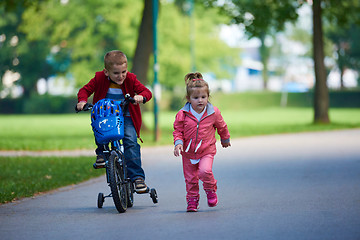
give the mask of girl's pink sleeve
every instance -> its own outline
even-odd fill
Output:
[[[183,137],[184,127],[184,123],[183,118],[184,120],[183,114],[182,112],[178,112],[175,118],[174,124],[173,125],[174,129],[173,134],[174,140],[174,144],[179,143],[183,143]]]
[[[215,126],[220,137],[222,141],[226,141],[230,140],[230,133],[229,133],[227,125],[222,116],[220,111],[217,108],[215,111],[216,117]]]

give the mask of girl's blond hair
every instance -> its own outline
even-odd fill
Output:
[[[189,99],[191,95],[196,88],[201,88],[205,87],[209,98],[209,88],[208,84],[203,78],[202,74],[198,72],[193,72],[195,73],[188,73],[185,77],[184,79],[186,84],[186,98]]]

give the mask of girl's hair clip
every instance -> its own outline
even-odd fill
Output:
[[[199,78],[195,79],[192,79],[192,81],[203,81],[203,79]]]

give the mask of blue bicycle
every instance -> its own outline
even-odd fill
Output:
[[[112,197],[116,208],[120,214],[126,211],[128,207],[132,207],[134,202],[134,186],[127,174],[126,160],[123,153],[124,149],[122,142],[124,135],[124,119],[123,114],[129,103],[133,103],[134,99],[127,94],[124,101],[120,103],[120,102],[109,99],[103,99],[99,101],[94,105],[86,103],[83,109],[83,111],[91,110],[91,125],[97,142],[104,145],[105,166],[99,167],[94,164],[93,167],[97,169],[106,167],[106,176],[107,182],[110,188],[110,194],[105,196],[103,193],[99,193],[97,204],[98,208],[102,208],[105,198]],[[150,196],[154,204],[158,203],[158,199],[156,190],[148,187],[145,193],[150,193]],[[79,112],[76,107],[75,106],[76,112]]]

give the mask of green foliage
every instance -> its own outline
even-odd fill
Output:
[[[224,68],[224,65],[231,69],[236,67],[239,63],[239,49],[232,49],[219,39],[219,34],[220,30],[219,25],[228,22],[227,18],[216,13],[215,9],[205,9],[200,6],[196,6],[194,10],[194,21],[188,16],[184,16],[174,4],[164,2],[161,7],[158,24],[159,36],[158,42],[160,71],[159,72],[159,80],[162,85],[169,88],[176,86],[184,86],[184,76],[191,71],[192,56],[191,55],[191,34],[193,34],[195,54],[196,70],[203,73],[210,72],[214,73],[219,78],[231,77],[231,72]]]
[[[182,108],[184,105],[186,101],[185,102],[185,97],[183,96],[176,95],[172,95],[170,101],[169,109],[172,111],[176,111]]]
[[[255,37],[259,37],[264,34],[271,34],[271,33],[284,30],[285,23],[289,21],[293,22],[297,20],[298,16],[297,9],[304,3],[301,1],[294,1],[290,0],[282,1],[270,0],[265,2],[261,0],[240,0],[226,1],[223,5],[219,6],[216,0],[208,0],[204,2],[207,5],[219,7],[223,13],[231,17],[233,23],[242,24],[245,28],[246,32],[250,38]]]
[[[0,190],[0,203],[9,202],[20,198],[32,196],[37,193],[47,191],[64,186],[81,182],[105,173],[103,170],[96,170],[92,168],[94,157],[90,158],[91,157],[0,157]]]
[[[78,101],[75,96],[68,97],[62,96],[54,96],[46,94],[44,95],[37,95],[33,94],[30,98],[23,98],[25,97],[17,98],[6,98],[1,100],[0,109],[0,114],[16,114],[23,113],[32,114],[55,113],[74,113],[74,107]]]
[[[130,55],[134,50],[136,42],[137,30],[141,16],[141,9],[142,5],[140,1],[133,2],[113,0],[106,1],[106,5],[102,0],[80,1],[70,1],[66,4],[63,4],[59,1],[50,0],[42,3],[39,6],[27,8],[23,16],[24,21],[20,29],[27,34],[28,40],[39,39],[47,39],[55,52],[59,51],[71,54],[71,64],[69,70],[74,76],[79,87],[84,84],[93,76],[95,71],[100,71],[103,67],[103,57],[106,51],[116,49],[120,49]]]
[[[0,58],[1,66],[0,72],[1,76],[7,69],[20,72],[21,78],[18,83],[25,87],[25,93],[28,98],[36,91],[35,82],[40,78],[46,78],[52,74],[72,75],[76,82],[77,87],[82,86],[94,76],[94,72],[103,69],[103,56],[108,50],[120,49],[128,55],[129,69],[131,69],[141,16],[144,1],[131,2],[123,0],[110,0],[105,3],[100,0],[89,0],[69,1],[65,3],[55,0],[40,1],[26,1],[15,4],[11,1],[6,1],[4,5],[0,5],[0,13],[5,16],[0,21],[0,30],[6,34],[6,41],[0,47],[3,54]],[[215,10],[204,10],[199,4],[194,10],[194,25],[188,17],[184,17],[174,3],[164,1],[161,7],[158,24],[159,54],[160,71],[159,80],[165,87],[171,88],[177,85],[184,85],[181,80],[191,67],[190,38],[190,27],[194,26],[195,38],[195,50],[196,62],[198,71],[215,73],[219,78],[228,77],[232,74],[231,69],[237,65],[238,51],[230,48],[223,42],[219,40],[219,24],[227,22],[228,18],[218,15]],[[7,45],[13,35],[18,35],[20,44],[15,48]],[[21,61],[17,67],[10,65],[16,57]],[[5,12],[8,7],[13,11]]]
[[[338,27],[347,27],[352,24],[360,25],[360,14],[359,16],[360,8],[360,2],[357,0],[338,1],[336,0],[322,0],[323,15],[330,24],[331,25],[335,25]]]
[[[27,41],[25,34],[18,30],[21,23],[21,17],[24,9],[20,8],[16,8],[12,11],[8,12],[5,10],[5,6],[0,6],[0,13],[2,17],[0,20],[0,36],[1,34],[0,48],[1,52],[0,57],[0,76],[2,77],[6,71],[19,72],[21,76],[20,80],[15,83],[20,84],[24,87],[24,96],[29,98],[31,92],[35,91],[35,84],[40,77],[47,78],[52,72],[52,70],[45,60],[46,56],[49,51],[49,48],[46,42],[42,39],[34,41]]]
[[[341,27],[334,25],[329,26],[326,30],[326,35],[332,42],[335,47],[335,50],[337,54],[336,58],[338,67],[342,70],[346,68],[354,69],[360,71],[360,47],[358,43],[358,39],[360,38],[360,25],[353,24],[346,27]]]

